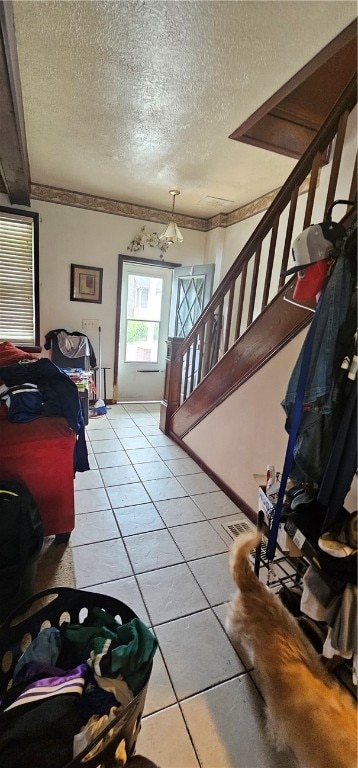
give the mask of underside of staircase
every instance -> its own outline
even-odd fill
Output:
[[[293,239],[313,222],[326,220],[332,205],[337,199],[337,188],[345,206],[332,219],[348,221],[354,209],[346,203],[355,199],[357,186],[357,158],[350,166],[350,172],[344,166],[344,154],[348,119],[357,102],[357,79],[355,74],[322,126],[234,262],[186,339],[169,338],[164,397],[162,403],[160,428],[182,445],[252,519],[253,511],[194,453],[183,440],[211,413],[290,342],[311,321],[314,302],[307,307],[298,306],[286,300],[291,294],[297,276],[288,279],[280,276],[291,264],[290,258]],[[327,150],[330,154],[330,160],[323,170],[323,158],[327,156]],[[344,185],[342,190],[341,167],[344,167]]]

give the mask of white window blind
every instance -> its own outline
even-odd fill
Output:
[[[0,340],[18,344],[35,345],[35,312],[34,289],[34,218],[7,213],[0,212]]]

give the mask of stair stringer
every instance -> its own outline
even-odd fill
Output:
[[[272,358],[302,330],[306,327],[312,318],[312,310],[292,304],[284,300],[290,284],[286,284],[272,301],[219,361],[186,400],[172,416],[168,433],[176,439],[181,440],[219,405]]]

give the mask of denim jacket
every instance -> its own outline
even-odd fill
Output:
[[[328,409],[332,406],[334,358],[337,338],[340,327],[345,320],[350,303],[353,287],[353,279],[349,263],[342,253],[337,259],[333,271],[328,280],[323,293],[306,383],[304,404],[313,407],[315,403],[321,408]],[[285,397],[281,404],[289,419],[296,396],[296,392],[300,371],[303,352],[302,348],[290,378]]]
[[[354,281],[348,260],[343,253],[338,258],[326,285],[321,300],[306,383],[303,409],[290,472],[290,477],[297,482],[313,482],[319,485],[326,467],[333,445],[335,433],[335,419],[334,410],[337,393],[335,385],[334,364],[336,346],[339,330],[346,318],[351,299]],[[305,341],[290,378],[285,398],[281,403],[287,415],[285,428],[289,433],[299,377]]]

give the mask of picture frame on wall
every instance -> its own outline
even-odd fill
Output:
[[[71,264],[70,300],[91,303],[102,303],[102,290],[103,268],[94,267],[75,264]]]

